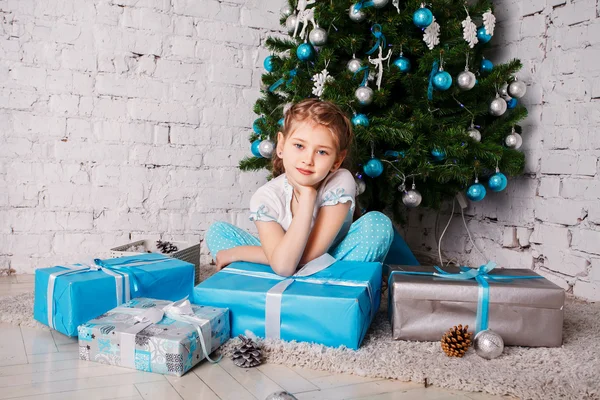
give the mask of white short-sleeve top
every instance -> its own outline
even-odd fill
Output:
[[[250,203],[250,221],[278,222],[286,232],[292,221],[291,203],[293,187],[288,183],[285,173],[261,186],[252,197]],[[355,206],[356,184],[351,172],[345,169],[339,169],[326,177],[318,191],[311,226],[313,226],[320,207],[334,205],[341,203],[351,202],[351,207],[338,234],[330,247],[331,248],[338,244],[346,235],[349,231]]]

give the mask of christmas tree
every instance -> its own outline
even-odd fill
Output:
[[[525,156],[518,150],[522,142],[519,122],[527,116],[527,110],[516,100],[524,95],[526,87],[515,75],[522,66],[518,59],[497,66],[485,58],[493,38],[495,23],[491,1],[437,0],[426,5],[416,1],[382,0],[359,1],[291,0],[282,9],[281,22],[291,37],[269,37],[266,44],[272,54],[265,59],[262,92],[254,107],[257,117],[250,138],[252,155],[239,163],[242,170],[270,169],[274,140],[283,123],[283,114],[291,104],[312,96],[334,102],[349,114],[354,127],[355,139],[350,168],[356,176],[359,202],[364,211],[387,210],[398,221],[406,207],[437,207],[444,200],[463,190],[471,201],[482,201],[487,190],[500,191],[506,189],[507,177],[522,174]]]

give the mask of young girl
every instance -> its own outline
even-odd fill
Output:
[[[283,276],[293,275],[298,267],[305,264],[327,252],[338,260],[367,261],[383,261],[392,243],[393,230],[391,220],[380,212],[369,212],[353,223],[352,219],[355,205],[356,185],[353,176],[348,170],[340,168],[351,148],[352,132],[350,121],[338,107],[332,103],[315,99],[307,99],[291,107],[286,114],[283,132],[278,132],[276,152],[273,157],[273,173],[276,177],[257,190],[250,202],[250,220],[254,221],[259,234],[258,238],[228,223],[218,222],[211,225],[206,235],[206,242],[219,270],[236,260],[270,265],[274,272]]]

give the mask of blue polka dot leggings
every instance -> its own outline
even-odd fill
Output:
[[[379,212],[368,212],[352,224],[346,237],[336,246],[329,249],[328,253],[338,260],[370,262],[383,262],[390,248],[394,235],[391,219]],[[247,232],[231,224],[224,222],[216,222],[210,226],[204,237],[213,259],[219,251],[239,246],[260,246],[259,239]]]

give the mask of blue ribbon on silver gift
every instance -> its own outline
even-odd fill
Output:
[[[210,320],[201,318],[195,314],[188,299],[186,298],[169,304],[162,308],[154,307],[141,309],[121,306],[111,310],[111,312],[128,314],[134,316],[134,325],[120,333],[121,366],[135,369],[135,338],[137,334],[146,328],[161,321],[163,317],[167,317],[177,321],[192,325],[198,333],[198,337],[204,357],[211,363],[217,363],[222,358],[221,354],[215,361],[209,357],[207,343],[211,343],[211,329]]]
[[[128,257],[127,259],[117,263],[113,262],[109,265],[100,259],[95,259],[72,264],[57,266],[66,269],[62,271],[51,273],[48,280],[47,293],[47,308],[48,326],[55,330],[54,316],[54,294],[55,282],[58,277],[63,276],[94,271],[101,271],[115,278],[115,293],[117,306],[131,300],[130,279],[133,284],[134,292],[138,291],[139,285],[135,276],[129,273],[128,268],[133,267],[163,262],[171,258],[166,257],[150,261],[132,257]]]
[[[490,299],[489,290],[489,281],[494,282],[503,282],[507,283],[513,280],[528,279],[539,279],[544,277],[538,275],[532,276],[506,275],[490,275],[489,273],[496,267],[495,263],[490,261],[486,264],[482,265],[478,268],[469,268],[464,266],[460,266],[461,272],[455,274],[446,272],[437,266],[433,266],[438,272],[406,271],[391,271],[389,278],[389,284],[391,284],[392,276],[396,274],[409,275],[417,275],[432,276],[446,279],[457,280],[476,280],[479,286],[475,333],[488,329],[489,323],[489,305]]]
[[[334,257],[327,253],[321,256],[304,265],[300,270],[290,277],[284,277],[274,273],[266,272],[248,271],[230,267],[224,268],[220,273],[227,273],[280,281],[267,291],[265,307],[265,338],[280,339],[281,335],[281,311],[282,297],[286,289],[296,281],[310,284],[361,287],[365,287],[369,296],[371,307],[370,314],[372,319],[374,312],[374,300],[370,281],[364,281],[335,279],[311,278],[310,276],[324,270],[337,261]]]

